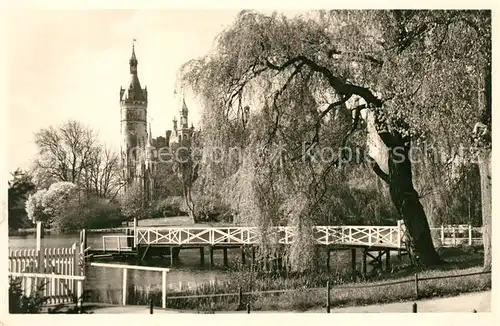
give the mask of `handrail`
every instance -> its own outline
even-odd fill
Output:
[[[69,275],[51,274],[35,273],[13,272],[8,272],[9,276],[16,277],[21,277],[40,278],[44,278],[61,279],[72,280],[83,281],[85,280],[85,276],[77,275]]]
[[[162,271],[169,272],[170,268],[155,267],[145,266],[129,265],[119,264],[99,263],[95,262],[91,262],[91,266],[100,267],[116,268],[127,269],[138,270],[151,271],[164,272]]]
[[[90,266],[101,267],[116,268],[120,268],[123,270],[122,285],[122,305],[126,305],[127,303],[128,276],[128,269],[137,270],[154,271],[162,273],[162,308],[166,308],[167,294],[167,274],[170,270],[169,268],[153,267],[144,266],[128,265],[114,264],[102,263],[98,263],[92,262]]]

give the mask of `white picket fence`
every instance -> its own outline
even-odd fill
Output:
[[[9,277],[21,278],[21,285],[25,294],[33,293],[33,291],[40,290],[40,294],[48,299],[47,304],[54,304],[72,302],[76,299],[82,282],[81,277],[83,275],[82,268],[79,257],[79,252],[75,243],[72,247],[62,248],[44,248],[38,252],[36,249],[15,249],[9,250]]]

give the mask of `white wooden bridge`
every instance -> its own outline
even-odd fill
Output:
[[[297,234],[297,229],[293,227],[282,226],[268,229],[264,236],[257,227],[178,227],[156,228],[136,228],[136,245],[164,245],[187,246],[231,246],[254,245],[259,244],[263,236],[267,237],[269,242],[287,245],[295,241]],[[389,248],[402,248],[403,244],[404,231],[402,225],[396,226],[314,226],[312,232],[315,242],[319,245],[338,245]]]
[[[129,251],[138,246],[151,246],[201,247],[205,246],[228,247],[234,247],[258,245],[261,241],[263,235],[257,227],[239,226],[198,227],[184,226],[160,227],[142,227],[134,226],[132,235],[107,235],[102,237],[102,249],[112,251]],[[404,224],[399,220],[396,226],[313,226],[312,235],[317,245],[374,248],[396,250],[405,248],[406,237]],[[475,245],[482,242],[481,228],[476,228],[469,226],[451,226],[435,228],[431,228],[431,232],[438,241],[437,246]],[[289,226],[281,226],[268,229],[266,233],[267,241],[284,245],[291,244],[297,235],[297,229]]]
[[[255,251],[264,242],[278,244],[285,246],[294,242],[298,234],[298,230],[294,227],[286,226],[270,227],[262,232],[259,227],[239,226],[227,226],[205,227],[198,226],[140,227],[126,228],[127,235],[106,235],[102,237],[102,249],[94,249],[89,251],[93,257],[113,257],[113,255],[135,255],[141,259],[148,256],[169,257],[172,266],[181,249],[193,249],[198,248],[200,252],[200,263],[204,265],[204,257],[206,248],[210,256],[210,266],[213,265],[213,250],[222,250],[225,267],[228,261],[227,251],[231,248],[241,248],[241,261],[244,265],[246,249],[251,249],[252,263],[255,259]],[[381,269],[383,257],[386,261],[386,268],[389,268],[390,251],[397,251],[399,256],[406,251],[407,239],[405,227],[401,220],[394,226],[313,226],[311,232],[311,236],[316,244],[325,248],[327,255],[327,268],[329,268],[330,256],[330,251],[341,250],[350,250],[352,258],[352,269],[356,270],[356,251],[361,250],[362,273],[366,275],[367,257],[373,260],[368,263]],[[469,225],[435,228],[431,228],[437,246],[475,245],[481,242],[481,233],[480,228],[474,228]]]

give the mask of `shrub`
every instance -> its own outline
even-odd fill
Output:
[[[172,217],[187,214],[182,210],[183,204],[184,206],[184,201],[183,197],[179,196],[169,196],[165,198],[157,200],[153,205],[152,212],[151,211],[152,218],[167,217]]]
[[[66,215],[60,222],[60,229],[64,232],[69,232],[85,228],[86,229],[107,228],[120,226],[125,219],[120,210],[120,205],[102,198],[90,197],[90,198],[82,200],[79,205]]]
[[[45,304],[48,298],[42,296],[41,293],[43,290],[44,284],[40,285],[30,293],[26,294],[22,289],[21,283],[22,279],[20,278],[9,278],[9,313],[39,313]]]
[[[195,208],[195,213],[199,222],[215,222],[232,223],[234,214],[233,210],[231,209],[229,205],[225,204],[219,199],[212,196],[205,195],[201,195],[194,198]],[[183,202],[182,210],[186,210],[185,203]]]

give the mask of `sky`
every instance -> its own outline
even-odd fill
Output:
[[[148,86],[148,119],[152,119],[151,125],[153,137],[165,135],[165,130],[171,129],[174,115],[178,117],[180,108],[174,97],[177,71],[182,64],[191,59],[204,55],[212,48],[215,36],[233,22],[238,10],[155,10],[147,11],[118,10],[40,11],[20,11],[10,13],[8,24],[8,75],[7,79],[8,93],[7,108],[8,168],[11,173],[18,167],[25,169],[29,167],[37,151],[34,141],[34,133],[43,128],[58,125],[70,119],[78,120],[96,130],[101,141],[118,149],[120,142],[120,116],[119,91],[121,86],[126,87],[129,79],[128,61],[131,55],[132,41],[136,39],[135,47],[138,60],[138,73],[142,87]],[[186,99],[190,120],[197,124],[202,108],[188,95]]]

